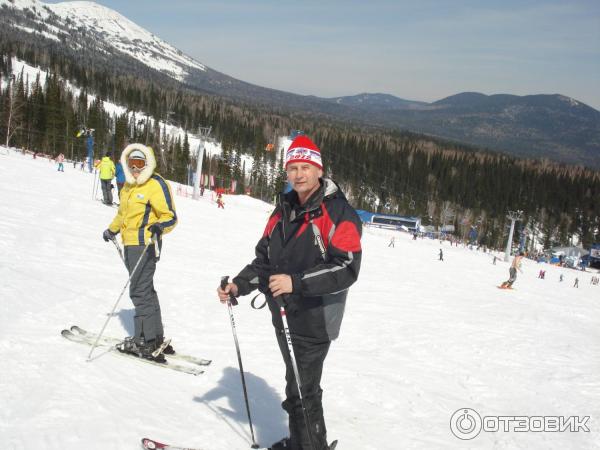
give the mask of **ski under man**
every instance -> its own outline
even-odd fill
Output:
[[[279,201],[267,224],[262,237],[255,248],[256,258],[239,273],[224,289],[217,289],[221,302],[227,302],[230,293],[235,296],[246,295],[257,288],[265,294],[271,314],[276,336],[286,367],[286,399],[281,405],[288,412],[290,436],[272,445],[273,450],[289,449],[296,450],[324,450],[329,448],[322,405],[322,390],[320,384],[324,362],[332,340],[338,338],[348,289],[358,278],[361,259],[361,221],[339,188],[332,180],[324,178],[320,150],[308,137],[302,135],[295,138],[286,153],[285,168],[292,190],[286,194],[280,194]],[[291,339],[302,385],[302,400],[300,399],[280,313],[280,304],[284,305],[291,335]],[[302,401],[308,413],[309,429],[304,417]]]
[[[153,356],[152,353],[161,346],[164,340],[164,334],[159,300],[153,282],[157,259],[152,241],[157,240],[160,249],[162,245],[162,235],[171,231],[177,223],[175,208],[169,184],[155,172],[156,160],[152,149],[142,144],[131,144],[126,147],[121,156],[121,162],[126,178],[126,182],[120,194],[120,204],[117,214],[103,234],[104,241],[113,240],[116,234],[121,233],[124,249],[124,259],[130,275],[138,262],[140,263],[131,279],[129,293],[135,307],[134,324],[134,336],[125,340],[119,350],[161,362],[165,361],[164,355]],[[167,354],[175,352],[170,345],[163,350]]]

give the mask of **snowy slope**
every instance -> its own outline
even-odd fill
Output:
[[[247,449],[250,443],[227,309],[216,300],[215,289],[221,274],[235,274],[251,259],[271,206],[247,197],[226,197],[226,210],[218,210],[207,194],[199,202],[176,196],[180,225],[167,237],[155,281],[161,301],[166,330],[178,350],[214,359],[204,375],[193,377],[106,354],[86,363],[88,348],[67,341],[59,335],[61,329],[74,323],[98,331],[128,278],[114,247],[103,242],[100,235],[116,211],[92,200],[93,176],[66,165],[65,173],[57,173],[54,163],[0,149],[0,236],[0,357],[4,363],[0,383],[0,442],[5,450],[75,450],[138,449],[141,436],[212,450]],[[364,259],[360,279],[350,291],[341,337],[330,349],[323,382],[325,411],[330,437],[339,439],[342,450],[493,448],[518,449],[600,449],[600,349],[600,287],[589,285],[591,275],[548,266],[545,281],[536,278],[540,266],[527,260],[512,292],[495,288],[507,275],[507,263],[491,264],[491,255],[443,244],[445,262],[436,260],[441,243],[396,234],[396,248],[387,248],[391,232],[364,231]],[[253,311],[244,298],[235,313],[258,442],[267,445],[285,434],[285,417],[278,404],[282,401],[283,371],[267,310]],[[460,441],[450,433],[450,415],[466,406],[484,415],[590,415],[590,433],[482,433],[471,441]],[[132,332],[132,304],[125,296],[107,330],[108,335],[124,336]],[[579,275],[580,289],[572,288],[574,277]],[[560,272],[566,276],[563,284],[557,281]]]
[[[47,4],[37,0],[0,0],[0,7],[4,6],[34,12],[36,21],[44,23],[50,28],[50,32],[43,31],[43,35],[55,40],[60,40],[59,36],[66,33],[68,36],[74,29],[78,32],[85,30],[87,36],[96,36],[98,45],[124,53],[138,60],[149,67],[167,74],[178,81],[183,81],[192,69],[206,71],[206,67],[159,38],[115,11],[92,1],[78,1]],[[60,22],[60,26],[48,24],[48,18],[51,13],[55,14]],[[65,39],[66,44],[77,48],[77,40]],[[22,30],[32,33],[38,33],[36,29],[20,26]]]

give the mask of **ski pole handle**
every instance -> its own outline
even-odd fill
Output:
[[[285,294],[281,295],[276,297],[274,297],[274,300],[279,307],[284,309],[285,310],[286,303],[284,297]]]
[[[221,278],[221,282],[220,286],[222,290],[224,290],[229,282],[229,276],[222,276]],[[228,301],[234,306],[238,305],[238,302],[234,295],[230,292],[229,295],[229,299]]]

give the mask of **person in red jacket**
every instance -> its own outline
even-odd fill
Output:
[[[230,293],[235,296],[246,295],[257,288],[264,293],[271,313],[277,339],[286,367],[286,399],[281,405],[288,412],[290,436],[272,445],[273,450],[287,449],[298,450],[314,449],[324,450],[329,448],[322,405],[322,390],[320,384],[324,362],[332,340],[338,337],[349,287],[357,280],[361,261],[361,221],[335,182],[324,177],[320,150],[308,137],[302,135],[295,138],[286,154],[285,168],[292,190],[286,194],[281,194],[278,202],[255,249],[256,258],[239,273],[224,289],[218,288],[217,292],[221,302],[227,302]],[[302,385],[302,398],[308,415],[309,427],[305,421],[279,308],[280,304],[285,306],[292,343]]]

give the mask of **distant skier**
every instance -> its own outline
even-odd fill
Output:
[[[221,193],[218,193],[216,203],[217,201],[217,205],[219,209],[220,208],[224,209],[224,202]]]
[[[388,245],[388,247],[390,247],[394,248],[395,246],[395,238],[396,237],[392,236]]]
[[[563,282],[564,278],[564,276],[565,275],[561,274],[560,273],[559,282]]]
[[[116,164],[115,168],[115,172],[116,182],[118,191],[118,195],[120,198],[120,194],[126,180],[125,174],[123,168],[123,166],[120,161]]]
[[[540,270],[539,273],[538,278],[541,279],[545,279],[545,275],[546,271],[544,270]]]
[[[511,265],[509,269],[509,275],[510,275],[509,279],[501,284],[500,288],[507,289],[511,289],[513,284],[516,280],[517,276],[517,270],[522,273],[521,267],[522,263],[522,259],[524,256],[524,252],[521,251],[515,256]]]
[[[152,352],[160,347],[164,340],[164,334],[159,301],[153,282],[157,259],[151,239],[157,240],[160,249],[162,245],[161,236],[171,231],[178,222],[170,186],[161,176],[154,172],[156,167],[156,160],[152,149],[141,144],[129,144],[122,153],[121,160],[127,181],[123,189],[120,206],[117,214],[109,226],[103,233],[103,239],[107,242],[115,237],[120,231],[124,247],[125,262],[130,275],[139,260],[140,264],[131,279],[129,294],[135,307],[134,324],[134,337],[125,339],[118,350],[160,362],[166,362],[163,354],[153,357]],[[175,353],[170,345],[164,349],[164,354]]]
[[[57,171],[64,172],[64,160],[65,158],[63,153],[60,153],[56,158],[56,162],[58,163],[58,167]]]
[[[493,265],[496,265],[497,260],[497,256],[494,256],[493,259]]]
[[[579,280],[576,276],[575,281],[573,287],[576,288],[580,287],[578,286],[579,282]]]
[[[443,252],[441,248],[440,247],[439,254],[439,261],[443,261]]]
[[[116,170],[115,166],[111,158],[106,153],[99,163],[98,166],[103,196],[103,203],[112,206],[113,202],[112,189],[112,179],[114,178]]]

